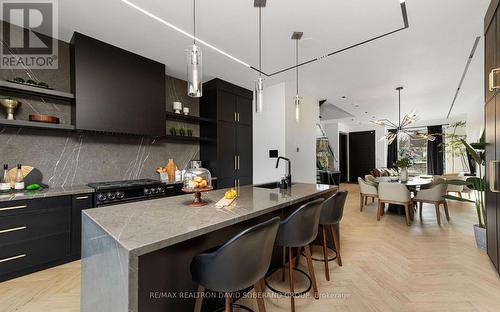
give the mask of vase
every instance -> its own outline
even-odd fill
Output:
[[[166,164],[166,169],[168,176],[169,181],[175,181],[175,172],[177,169],[177,167],[173,160],[174,159],[169,159],[167,165]]]
[[[408,180],[408,169],[406,168],[400,168],[400,181],[403,182],[407,182]]]
[[[474,224],[474,231],[476,243],[477,247],[482,250],[486,250],[487,248],[486,233],[486,229],[484,228],[478,227],[480,226],[476,224],[475,226]]]

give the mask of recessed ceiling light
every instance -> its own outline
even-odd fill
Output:
[[[344,95],[340,98],[345,99],[346,99],[346,96]]]
[[[354,105],[357,109],[359,106],[358,104],[354,104]]]

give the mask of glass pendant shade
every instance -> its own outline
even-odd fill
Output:
[[[302,98],[297,94],[294,98],[295,110],[295,118],[296,122],[299,122],[300,120],[300,112],[301,102]]]
[[[261,77],[259,77],[255,82],[255,108],[257,113],[262,113],[263,111],[263,103],[264,79]]]
[[[187,73],[188,79],[187,83],[188,91],[188,96],[193,97],[202,97],[202,54],[200,48],[194,43],[190,48],[187,53]]]

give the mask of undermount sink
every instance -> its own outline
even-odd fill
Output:
[[[259,188],[274,189],[279,188],[279,182],[270,182],[270,183],[255,185],[253,186]],[[296,183],[292,183],[293,186]]]

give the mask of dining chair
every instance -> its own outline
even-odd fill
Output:
[[[463,198],[464,186],[462,185],[453,185],[449,184],[448,186],[447,184],[447,193],[457,193],[460,198]],[[446,174],[442,176],[443,179],[448,180],[460,180],[465,181],[466,177],[462,174]]]
[[[390,204],[401,205],[405,207],[406,224],[410,227],[413,216],[413,206],[410,192],[406,186],[406,185],[399,183],[388,183],[384,182],[379,184],[378,189],[378,193],[379,205],[377,213],[377,220],[380,221],[380,217],[384,215],[385,204]]]
[[[423,203],[428,203],[434,205],[436,210],[436,217],[438,225],[442,224],[441,223],[440,212],[440,205],[443,205],[446,217],[449,222],[450,219],[447,201],[443,196],[447,194],[447,190],[448,186],[444,182],[446,180],[440,177],[435,177],[432,185],[430,188],[418,191],[416,195],[413,199],[414,204],[419,204],[419,216],[422,221],[422,215]]]
[[[376,179],[373,175],[369,174],[365,175],[365,181],[369,184],[377,185]]]
[[[377,187],[371,184],[366,182],[360,177],[358,177],[358,182],[360,189],[360,211],[362,211],[365,204],[366,206],[367,204],[367,199],[370,198],[372,199],[372,204],[375,200],[375,198],[378,198],[378,194]]]

